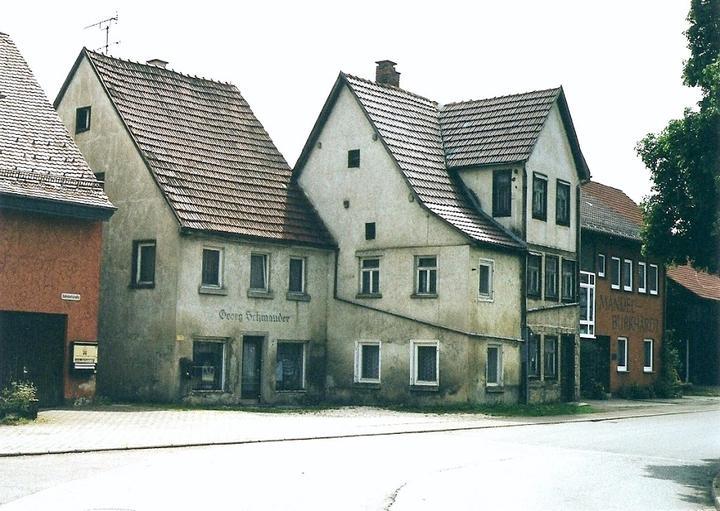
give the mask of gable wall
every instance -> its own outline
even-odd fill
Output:
[[[178,224],[87,59],[83,58],[57,109],[59,114],[93,171],[105,173],[105,191],[118,210],[104,226],[101,283],[99,338],[102,344],[99,353],[99,394],[122,398],[164,399],[171,395],[173,386],[163,375],[174,370],[176,282],[176,272],[178,252]],[[157,239],[155,289],[131,289],[132,241],[144,239]],[[75,135],[75,108],[91,105],[91,129]]]

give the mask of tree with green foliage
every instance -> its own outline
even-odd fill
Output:
[[[638,143],[636,150],[650,171],[653,185],[651,194],[643,200],[644,222],[642,233],[645,252],[673,264],[684,264],[688,262],[696,268],[718,273],[720,268],[720,0],[692,0],[688,18],[690,26],[685,33],[691,54],[684,67],[683,80],[686,86],[701,88],[702,97],[696,110],[687,109],[682,119],[672,120],[661,133],[648,135]]]

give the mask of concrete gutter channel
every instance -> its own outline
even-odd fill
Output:
[[[322,427],[303,435],[288,435],[278,418],[282,417],[286,423],[293,417],[288,414],[253,417],[260,430],[242,432],[229,430],[226,424],[224,431],[230,433],[223,438],[203,439],[192,439],[193,435],[202,424],[188,424],[192,430],[188,433],[184,430],[179,433],[188,440],[172,439],[172,431],[167,439],[148,441],[145,433],[156,432],[159,424],[154,424],[141,415],[164,413],[155,411],[133,411],[129,413],[137,414],[140,429],[137,423],[129,427],[135,430],[137,441],[125,442],[117,432],[122,426],[118,424],[100,424],[108,429],[98,446],[81,446],[83,432],[69,428],[62,432],[38,431],[49,424],[36,424],[0,427],[0,458],[65,454],[162,449],[286,442],[433,433],[561,424],[566,423],[588,423],[648,417],[708,412],[720,410],[720,399],[712,398],[694,402],[631,402],[627,404],[618,402],[595,414],[564,416],[524,418],[502,418],[498,417],[457,415],[438,415],[404,414],[414,419],[415,423],[403,421],[395,424],[367,422],[366,418],[360,417],[360,430],[352,431],[357,424],[330,425],[329,432],[325,422],[342,421],[353,418],[334,415],[327,417],[310,415],[310,419],[322,421]],[[80,426],[84,415],[90,416],[97,412],[72,410],[73,418]],[[720,511],[720,481],[716,479],[713,485],[713,495],[716,505]],[[273,420],[283,430],[267,436],[268,430],[262,424],[272,424]],[[18,445],[33,435],[42,445]],[[382,417],[386,423],[391,418],[405,419],[403,414],[392,415],[389,411],[387,417]],[[67,446],[68,438],[61,439],[72,430],[70,442],[77,445]],[[598,409],[611,402],[602,401],[593,403]],[[16,432],[14,438],[6,437],[3,443],[4,432]],[[222,414],[235,414],[248,412],[227,411]],[[181,411],[177,414],[193,414],[195,411]],[[423,422],[417,421],[418,416],[428,420]],[[302,420],[304,415],[296,415],[295,419]],[[252,424],[247,424],[248,429],[254,429]],[[36,427],[32,434],[27,429]],[[118,412],[128,414],[127,409]]]

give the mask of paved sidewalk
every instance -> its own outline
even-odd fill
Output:
[[[687,397],[675,400],[633,401],[617,400],[588,402],[601,412],[595,414],[547,417],[500,418],[477,414],[429,414],[397,412],[367,407],[350,407],[312,412],[259,413],[255,412],[204,410],[161,410],[114,404],[102,410],[69,409],[41,411],[36,422],[18,426],[0,426],[0,456],[5,456],[184,446],[306,439],[351,436],[504,427],[577,421],[594,421],[673,413],[688,413],[720,409],[720,397]]]

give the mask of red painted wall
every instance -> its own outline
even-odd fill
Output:
[[[665,277],[662,265],[641,255],[639,243],[626,243],[614,238],[584,234],[583,249],[593,256],[593,264],[597,264],[597,254],[604,254],[606,258],[606,276],[596,278],[596,336],[610,336],[610,391],[614,393],[623,387],[634,384],[645,386],[653,384],[659,375],[661,364],[661,347],[664,330],[664,313]],[[611,260],[613,256],[622,259],[629,259],[633,261],[633,292],[622,290],[616,290],[611,288]],[[638,292],[638,261],[654,264],[658,264],[658,295]],[[627,372],[617,372],[617,337],[628,337],[628,356],[629,366]],[[653,338],[653,373],[643,373],[644,351],[643,340]]]
[[[78,377],[69,370],[71,357],[70,346],[72,341],[97,341],[97,335],[102,227],[102,222],[33,214],[10,210],[0,210],[0,310],[62,314],[67,315],[67,327],[65,343],[64,395],[66,399],[81,397],[93,397],[95,390],[95,376]],[[61,293],[75,293],[81,296],[80,301],[66,301],[61,299]]]

